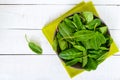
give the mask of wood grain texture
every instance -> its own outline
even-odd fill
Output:
[[[26,56],[22,55],[24,56],[0,56],[0,80],[71,80],[65,71],[57,56]],[[109,58],[101,64],[98,66],[97,70],[89,72],[85,72],[79,75],[72,79],[73,80],[90,80],[119,80],[120,78],[119,73],[120,75],[120,68],[119,70],[120,64],[120,58],[118,56],[114,56],[110,58]]]
[[[77,4],[82,1],[84,1],[82,0],[0,0],[0,4],[56,4],[54,5],[58,4],[56,5],[61,4],[66,4],[64,5],[69,4]],[[95,4],[106,4],[104,5],[109,4],[118,4],[116,5],[120,4],[120,0],[92,0]],[[90,1],[90,0],[83,0],[85,1]]]
[[[53,20],[59,16],[63,14],[74,6],[75,5],[0,5],[0,29],[5,28],[17,28],[38,29],[42,29],[44,26],[46,24]],[[120,26],[119,20],[120,22],[120,6],[96,6],[96,8],[100,15],[102,20],[108,25],[110,29],[120,29],[119,24]]]
[[[63,14],[77,4],[83,0],[0,0],[0,80],[71,80],[63,67],[58,57],[52,49],[51,45],[48,42],[42,33],[41,29],[43,28],[45,24],[46,24]],[[120,0],[92,0],[94,3],[100,15],[102,20],[107,24],[110,30],[110,32],[114,40],[119,48],[120,49],[120,21]],[[118,52],[117,54],[109,58],[100,65],[97,69],[97,70],[89,72],[85,72],[77,76],[73,79],[72,80],[120,80],[120,75],[119,77],[120,71],[120,53]],[[43,50],[43,55],[37,55],[30,50],[25,39],[25,33],[31,40],[39,42],[37,43],[42,46]],[[88,1],[90,0],[86,0],[84,1]]]
[[[19,56],[15,56],[11,55],[13,56],[0,56],[0,80],[62,80],[60,79],[65,80],[63,79],[67,80],[71,80],[70,79],[64,69],[60,61],[57,56],[33,56],[35,55],[31,56],[24,56],[26,55],[21,56],[17,55]]]

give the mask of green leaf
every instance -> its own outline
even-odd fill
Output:
[[[74,14],[73,16],[73,20],[77,26],[78,31],[79,30],[82,29],[82,23],[79,15],[78,14]]]
[[[63,51],[59,53],[59,57],[66,60],[69,60],[80,57],[82,56],[82,52],[80,52],[76,49],[74,48],[70,48],[72,49],[68,49]]]
[[[94,29],[99,26],[101,25],[101,20],[99,19],[95,19],[93,20],[87,25],[85,26],[89,29]]]
[[[88,58],[88,62],[86,66],[85,67],[86,70],[95,70],[96,69],[98,65],[97,61],[92,58]]]
[[[94,50],[92,51],[88,51],[88,56],[92,58],[97,59],[99,58],[107,52],[108,51],[99,50],[95,50],[97,51]]]
[[[55,37],[55,40],[54,38],[52,46],[55,51],[57,51],[58,44],[57,37]]]
[[[105,47],[101,47],[98,49],[105,50],[109,50],[109,49]]]
[[[102,34],[98,32],[96,32],[94,37],[90,40],[90,43],[91,49],[95,49],[95,50],[99,49],[100,46],[106,42],[106,40],[103,34]]]
[[[73,37],[74,37],[76,41],[86,41],[92,38],[95,34],[95,32],[94,31],[86,30],[81,30],[76,32],[75,32]]]
[[[104,27],[100,27],[99,30],[102,34],[105,34],[107,31],[108,29],[105,25]]]
[[[28,44],[30,49],[34,52],[38,54],[42,54],[42,48],[38,45],[33,42],[29,42]]]
[[[38,54],[42,54],[42,49],[40,45],[36,44],[36,43],[31,41],[28,39],[26,34],[25,33],[25,38],[28,43],[29,48],[34,52]]]
[[[88,23],[92,21],[94,17],[93,18],[93,13],[91,12],[82,12],[82,14],[86,21]]]
[[[63,40],[61,35],[58,31],[57,35],[59,46],[61,50],[64,50],[68,48],[68,44],[66,40],[65,42],[64,38]]]
[[[81,51],[85,51],[85,48],[83,46],[79,45],[73,45],[73,47]]]
[[[82,62],[82,67],[85,67],[86,66],[88,61],[88,57],[86,51],[84,51],[83,54],[83,59],[82,57],[83,64]]]
[[[62,22],[61,24],[60,22],[59,29],[60,34],[64,37],[72,37],[69,35],[71,35],[73,31],[70,27],[65,24],[65,22]]]
[[[75,32],[76,27],[77,28],[73,23],[73,21],[72,21],[67,18],[64,19],[66,20],[64,20],[66,24],[67,25],[73,29]]]
[[[108,54],[109,53],[105,53],[101,55],[97,60],[98,64],[99,63],[103,62],[106,58]]]
[[[67,66],[71,66],[74,65],[79,62],[82,62],[82,58],[76,58],[72,60],[67,62],[66,63]]]

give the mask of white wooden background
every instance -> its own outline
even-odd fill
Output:
[[[44,36],[41,30],[45,24],[46,24],[50,21],[56,18],[65,12],[70,9],[76,4],[77,4],[83,0],[0,0],[0,80],[71,80],[68,75],[64,69],[57,56]],[[93,0],[94,4],[100,15],[103,20],[108,24],[110,32],[114,40],[119,48],[120,50],[120,0]],[[119,77],[120,71],[120,54],[119,52],[116,54],[109,58],[98,67],[97,70],[89,72],[85,72],[79,75],[72,79],[73,80],[120,80],[120,75]],[[26,34],[32,39],[36,41],[42,46],[43,50],[43,55],[37,55],[30,50],[27,45],[27,43],[25,39],[25,34]],[[90,0],[86,0],[84,1],[88,1]]]

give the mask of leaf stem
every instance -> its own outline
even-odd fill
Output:
[[[25,38],[28,43],[31,41],[29,40],[28,39],[28,38],[26,34],[25,33]]]

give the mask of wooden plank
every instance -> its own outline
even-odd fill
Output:
[[[0,80],[71,80],[68,76],[61,63],[57,56],[26,56],[22,55],[24,56],[0,56]],[[79,75],[72,79],[73,80],[80,80],[78,79],[85,80],[115,80],[119,80],[120,76],[119,77],[120,71],[120,56],[115,56],[108,58],[108,59],[98,66],[97,70],[88,72],[85,72]]]
[[[5,54],[3,53],[8,54],[36,54],[32,52],[29,48],[27,42],[25,38],[25,34],[33,41],[37,42],[43,49],[43,54],[55,54],[53,50],[52,49],[52,48],[42,33],[42,31],[40,30],[0,30],[0,54]]]
[[[111,57],[105,61],[101,64],[99,66],[97,69],[97,70],[89,72],[84,72],[83,74],[79,75],[78,76],[73,79],[75,80],[81,80],[79,79],[84,80],[119,80],[120,78],[119,73],[120,75],[120,67],[119,63],[120,65],[119,59],[120,61],[120,57],[118,56],[115,56]]]
[[[84,1],[82,0],[0,0],[0,4],[76,4],[82,1]],[[120,4],[120,1],[118,0],[92,0],[95,4]],[[89,0],[84,0],[85,1],[91,1]]]
[[[44,25],[53,20],[67,11],[73,7],[73,5],[0,5],[0,29],[5,28],[20,28],[37,29],[41,29]],[[96,6],[97,9],[101,17],[104,21],[106,23],[107,23],[110,29],[120,29],[119,24],[120,26],[119,20],[120,22],[120,6]]]
[[[28,56],[22,55],[24,56],[0,56],[0,80],[62,80],[60,79],[65,80],[63,79],[67,80],[71,80],[70,79],[64,69],[57,56]]]
[[[29,48],[27,44],[27,41],[25,39],[25,35],[26,33],[28,37],[32,40],[38,42],[38,44],[42,46],[43,50],[43,54],[55,54],[55,53],[52,48],[48,41],[46,39],[44,35],[43,35],[41,30],[0,30],[0,54],[36,54],[32,52]],[[120,44],[119,39],[120,35],[118,34],[120,34],[120,30],[110,30],[110,32],[113,38],[118,46],[119,50],[120,48]],[[119,55],[118,53],[117,55]]]

